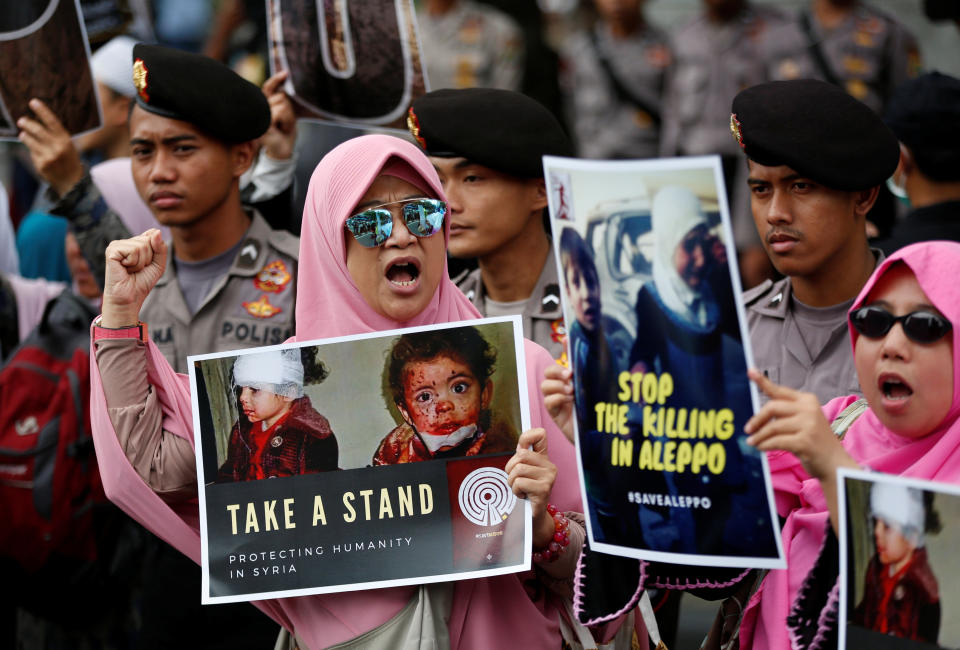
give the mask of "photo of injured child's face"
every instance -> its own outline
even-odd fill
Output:
[[[391,398],[403,421],[382,439],[373,458],[373,465],[392,464],[515,451],[518,434],[514,427],[493,417],[489,409],[494,391],[492,378],[498,354],[475,327],[464,327],[456,329],[405,334],[394,343],[386,362]]]

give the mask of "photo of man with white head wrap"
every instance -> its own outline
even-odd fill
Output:
[[[287,349],[238,356],[233,366],[233,386],[240,414],[230,433],[226,460],[219,468],[217,482],[242,481],[305,474],[338,469],[338,444],[327,419],[315,409],[303,391],[305,371],[300,349]],[[319,383],[327,374],[321,365],[320,375],[313,371],[313,383]]]

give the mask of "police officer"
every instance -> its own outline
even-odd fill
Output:
[[[897,90],[888,105],[884,120],[901,142],[900,163],[887,184],[895,194],[909,201],[912,210],[894,228],[890,238],[876,243],[887,253],[914,242],[941,239],[960,241],[960,130],[960,79],[936,72],[931,72],[907,82]]]
[[[894,135],[871,109],[835,85],[816,80],[766,82],[740,92],[733,101],[730,128],[747,158],[752,211],[756,228],[773,265],[785,278],[776,282],[767,281],[744,295],[755,366],[776,383],[815,393],[822,403],[842,394],[860,393],[847,332],[846,312],[883,255],[867,245],[865,218],[882,185],[896,167],[900,149]]]
[[[674,63],[668,74],[667,89],[664,97],[660,152],[662,156],[720,154],[731,212],[733,233],[746,286],[753,286],[769,275],[769,269],[747,214],[748,197],[743,181],[747,173],[735,142],[730,141],[726,116],[734,95],[742,89],[769,80],[767,60],[777,45],[777,36],[789,19],[780,10],[744,0],[703,0],[704,10],[670,31]]]
[[[428,0],[420,5],[417,16],[423,59],[432,88],[489,87],[520,90],[524,66],[524,39],[520,26],[508,15],[488,5],[470,0]]]
[[[559,284],[553,249],[544,218],[547,200],[542,164],[542,155],[572,156],[572,145],[556,118],[544,106],[517,92],[495,89],[436,90],[415,100],[408,115],[408,127],[438,171],[448,201],[451,223],[448,250],[453,258],[477,258],[478,268],[457,279],[458,285],[484,316],[523,314],[524,335],[546,348],[556,358],[561,358],[563,334]]]
[[[800,10],[791,22],[790,29],[780,30],[776,40],[778,51],[771,59],[771,79],[780,80],[815,78],[836,84],[880,114],[896,88],[919,73],[921,62],[916,40],[910,32],[891,15],[856,0],[811,0],[808,8]]]
[[[238,179],[255,161],[257,141],[271,124],[271,109],[263,92],[220,63],[176,50],[140,44],[133,49],[133,76],[137,92],[129,123],[132,149],[131,167],[138,192],[161,224],[170,228],[175,263],[170,265],[145,304],[143,313],[153,339],[177,372],[186,372],[186,355],[281,343],[292,334],[298,240],[286,232],[272,230],[257,210],[242,206]],[[99,248],[93,239],[128,235],[109,210],[86,174],[80,182],[57,185],[54,189],[63,193],[53,212],[72,216],[72,225],[86,245],[85,250]],[[42,134],[41,125],[24,122],[30,131]],[[103,241],[96,256],[102,261]]]
[[[564,89],[568,115],[579,156],[587,158],[649,158],[658,156],[662,98],[667,67],[671,64],[671,54],[666,34],[646,21],[642,10],[643,0],[594,0],[598,16],[596,24],[571,35],[563,50]]]

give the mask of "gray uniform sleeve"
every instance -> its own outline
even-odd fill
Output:
[[[196,462],[193,447],[189,441],[162,429],[162,411],[156,392],[148,382],[145,346],[135,339],[113,339],[96,341],[96,357],[110,418],[122,449],[133,467],[150,488],[166,501],[177,501],[197,495]]]
[[[87,260],[99,287],[103,290],[105,277],[105,251],[108,244],[113,240],[130,238],[132,235],[116,213],[108,207],[99,190],[93,182],[87,170],[82,179],[62,197],[57,197],[49,188],[47,196],[53,203],[50,213],[67,219],[83,254]]]

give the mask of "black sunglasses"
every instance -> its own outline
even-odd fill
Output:
[[[849,317],[852,325],[857,332],[866,337],[875,339],[884,337],[896,322],[900,322],[905,335],[911,340],[923,344],[933,343],[948,334],[952,328],[952,324],[944,317],[929,311],[920,310],[896,317],[886,309],[878,306],[865,306],[852,311]]]
[[[392,235],[393,217],[387,206],[402,204],[402,218],[409,231],[417,237],[429,237],[442,230],[447,205],[441,200],[425,198],[419,198],[393,202],[369,209],[346,219],[346,227],[361,246],[369,248],[383,245]]]

